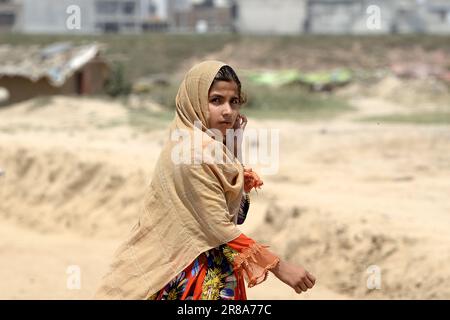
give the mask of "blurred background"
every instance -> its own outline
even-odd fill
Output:
[[[450,289],[450,181],[450,0],[215,0],[0,0],[0,265],[0,299],[90,299],[116,248],[125,238],[140,213],[143,196],[174,115],[175,96],[184,74],[195,64],[208,58],[227,62],[237,71],[249,100],[241,111],[249,117],[248,129],[279,130],[278,173],[261,177],[265,186],[251,195],[252,203],[246,222],[240,227],[243,232],[268,246],[283,258],[303,265],[319,279],[314,289],[299,295],[272,276],[247,292],[249,299],[450,299]],[[248,138],[245,145],[254,151],[260,141]],[[254,170],[261,173],[261,165],[255,163]]]

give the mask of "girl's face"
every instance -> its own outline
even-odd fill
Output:
[[[226,129],[232,129],[238,117],[240,108],[240,102],[238,88],[237,84],[233,81],[214,81],[209,90],[208,96],[210,117],[209,121],[210,123],[210,129],[217,129],[221,131],[224,138],[226,135]]]

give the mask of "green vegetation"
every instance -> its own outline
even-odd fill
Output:
[[[138,35],[82,35],[78,36],[70,35],[30,35],[11,33],[0,33],[0,44],[25,45],[35,44],[44,45],[60,41],[69,41],[78,44],[95,41],[106,45],[105,55],[111,60],[123,63],[127,79],[133,81],[137,78],[156,73],[165,73],[170,74],[178,70],[188,59],[201,58],[211,53],[221,51],[226,45],[233,44],[240,56],[233,58],[249,60],[247,49],[252,50],[250,59],[253,65],[258,65],[262,67],[269,65],[280,65],[289,61],[302,61],[307,56],[313,55],[320,57],[320,67],[332,63],[340,67],[349,68],[353,67],[362,68],[380,67],[386,64],[386,52],[395,48],[410,50],[420,47],[426,51],[435,49],[450,50],[450,36],[428,35],[397,35],[325,36],[305,35],[293,36],[221,34],[184,34],[150,33]]]
[[[38,97],[34,98],[32,103],[27,109],[27,111],[31,112],[46,106],[52,102],[53,98],[52,96],[40,96]]]
[[[169,111],[163,112],[154,112],[144,109],[138,109],[134,110],[129,108],[128,113],[128,123],[130,126],[143,131],[149,131],[166,128],[170,121],[174,116],[174,112]]]
[[[123,95],[128,95],[131,91],[131,84],[125,77],[123,64],[115,62],[111,69],[111,74],[105,86],[105,92],[112,97],[115,97]]]
[[[395,114],[383,116],[371,117],[366,117],[359,120],[362,121],[366,121],[382,123],[384,122],[391,123],[400,123],[423,124],[431,124],[450,125],[450,111],[436,111],[432,112],[430,111],[428,112],[419,112],[408,114]]]
[[[228,43],[232,41],[236,41],[237,37],[230,34],[204,34],[204,35],[152,33],[137,35],[115,35],[111,34],[103,35],[82,36],[64,35],[28,35],[22,34],[0,33],[0,44],[25,45],[29,45],[33,44],[44,45],[50,44],[56,42],[64,42],[69,41],[76,45],[85,43],[96,42],[106,44],[105,55],[109,61],[122,63],[124,66],[126,78],[132,81],[140,77],[155,73],[166,73],[170,74],[178,69],[183,62],[187,59],[195,57],[202,57],[209,53],[220,50]]]
[[[149,93],[149,95],[153,101],[154,101],[170,110],[175,110],[176,106],[175,102],[175,98],[177,94],[180,83],[175,83],[168,86],[160,86],[152,88],[152,89]]]
[[[319,118],[331,118],[343,112],[351,111],[352,109],[346,101],[337,97],[329,93],[312,93],[299,84],[275,88],[271,87],[248,85],[243,89],[247,96],[248,102],[242,106],[241,112],[251,117],[260,118],[284,119],[299,120],[307,120]],[[165,107],[166,112],[150,112],[145,109],[130,110],[130,123],[134,126],[146,125],[151,117],[159,117],[159,121],[173,117],[175,108],[175,101],[178,85],[172,86],[154,88],[150,95],[151,98]],[[244,85],[248,82],[243,80]]]
[[[231,50],[226,50],[224,59],[232,61],[241,61],[252,68],[266,68],[270,69],[297,68],[303,72],[331,70],[335,67],[368,71],[388,67],[387,52],[398,49],[406,52],[421,47],[426,55],[429,50],[450,50],[450,36],[427,35],[319,36],[310,35],[290,36],[263,36],[231,34],[184,34],[150,33],[138,35],[95,35],[90,36],[46,35],[30,35],[3,33],[0,37],[1,44],[25,45],[35,44],[44,45],[60,41],[70,41],[75,44],[80,44],[95,41],[106,45],[104,56],[112,63],[113,76],[105,90],[112,96],[119,97],[129,93],[130,86],[135,80],[155,74],[165,74],[170,78],[175,74],[184,73],[190,65],[190,61],[195,61],[213,53],[222,51],[225,47],[231,45]],[[275,88],[268,86],[258,86],[246,79],[241,73],[244,90],[248,92],[248,103],[243,107],[242,112],[252,117],[303,120],[319,118],[328,118],[352,110],[345,100],[329,93],[310,92],[299,83]],[[152,118],[160,118],[165,121],[173,116],[176,95],[179,83],[173,80],[169,86],[156,86],[146,93],[153,100],[164,106],[167,111],[160,114],[143,110],[130,112],[129,121],[131,125],[139,127],[146,126]],[[419,114],[408,116],[393,115],[388,117],[364,119],[367,121],[411,122],[418,123],[448,123],[448,113],[440,114]]]
[[[352,107],[344,100],[340,99],[329,93],[312,93],[308,91],[300,85],[293,85],[275,88],[269,87],[250,86],[243,90],[247,93],[248,103],[242,107],[242,113],[252,117],[261,118],[271,118],[301,120],[308,120],[318,118],[330,118],[342,112],[352,111]]]

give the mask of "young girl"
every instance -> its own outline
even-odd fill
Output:
[[[263,183],[251,169],[244,168],[237,157],[236,148],[230,148],[226,140],[227,129],[244,130],[248,119],[239,112],[244,101],[241,91],[241,84],[233,69],[220,61],[206,61],[194,66],[186,75],[176,97],[176,115],[170,127],[170,136],[163,147],[144,201],[144,209],[125,242],[120,246],[115,255],[108,274],[104,277],[95,297],[101,299],[195,299],[224,299],[247,300],[244,280],[250,288],[266,280],[269,271],[300,294],[315,285],[315,277],[303,268],[282,260],[263,245],[244,235],[237,226],[244,222],[250,204],[249,195],[252,188],[260,187]],[[181,161],[174,151],[181,145],[172,137],[179,137],[182,132],[189,138],[187,161]],[[215,150],[214,159],[225,159],[226,161],[211,161],[212,157],[208,157],[207,150]],[[196,134],[201,136],[200,143],[194,143]]]

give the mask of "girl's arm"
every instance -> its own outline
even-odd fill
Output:
[[[313,287],[315,282],[315,277],[307,271],[301,266],[297,266],[282,260],[268,249],[268,246],[259,244],[252,239],[242,234],[238,237],[226,244],[232,249],[231,256],[235,269],[242,270],[248,283],[248,287],[252,287],[266,280],[269,271],[275,274],[275,276],[285,283],[290,286],[298,293]]]
[[[248,287],[252,287],[266,280],[269,270],[273,268],[278,264],[280,260],[278,256],[267,250],[268,246],[262,245],[241,233],[241,235],[233,240],[228,242],[227,245],[230,250],[229,254],[225,254],[230,262],[232,262],[234,269],[243,273],[244,277],[247,281]]]
[[[229,247],[237,251],[232,258],[236,269],[242,268],[245,276],[248,281],[248,286],[251,287],[265,280],[269,271],[273,272],[277,278],[293,288],[298,293],[313,287],[316,280],[314,276],[301,266],[295,265],[282,260],[277,256],[268,250],[268,246],[263,246],[258,244],[253,240],[242,234],[239,237],[227,243]],[[254,187],[256,189],[261,187],[263,183],[259,176],[249,168],[244,168],[244,189],[246,198],[242,200],[240,210],[238,216],[238,224],[242,224],[245,220],[249,208],[250,202],[248,194]],[[246,115],[240,114],[238,117],[233,129],[241,129],[244,131],[248,121]],[[235,155],[237,155],[237,142],[235,139]]]
[[[284,261],[280,261],[275,268],[271,269],[277,278],[291,287],[298,293],[304,292],[312,288],[315,284],[316,280],[314,276],[301,266],[292,264],[288,262]]]

